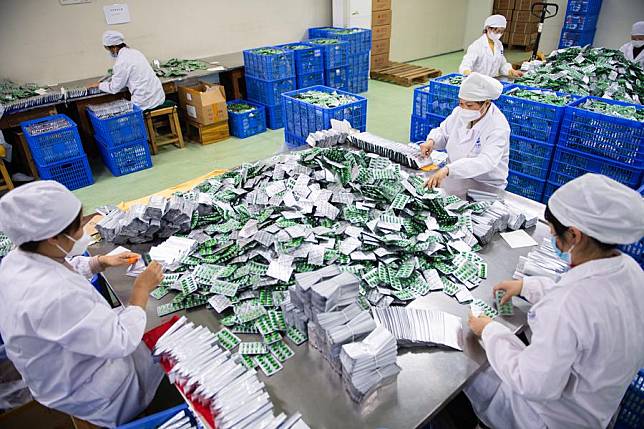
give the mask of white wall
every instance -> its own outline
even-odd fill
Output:
[[[173,57],[194,58],[234,52],[258,46],[300,40],[305,37],[307,27],[331,25],[331,0],[93,0],[87,4],[61,6],[59,0],[0,0],[0,76],[21,82],[30,81],[48,84],[102,75],[111,64],[101,43],[101,33],[109,27],[123,32],[129,45],[142,51],[149,59],[156,58],[163,60]],[[128,3],[132,21],[127,24],[108,26],[105,21],[102,6],[119,2]]]
[[[628,40],[630,40],[631,27],[634,22],[644,20],[644,0],[603,0],[594,41],[594,45],[617,49]]]
[[[467,49],[470,44],[481,36],[485,19],[492,14],[493,4],[493,0],[468,0],[464,30],[463,49]]]
[[[392,0],[392,33],[390,55],[391,61],[409,61],[463,49],[464,25],[466,11],[469,0]]]

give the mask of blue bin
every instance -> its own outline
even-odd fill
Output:
[[[111,148],[148,138],[142,111],[138,106],[134,105],[132,112],[128,112],[117,116],[104,119],[99,118],[88,108],[87,112],[93,127],[95,135],[100,136],[101,140],[106,146]]]
[[[96,140],[104,163],[114,176],[120,176],[153,167],[148,142],[144,139],[116,147],[110,147],[103,141],[101,136],[95,135]]]
[[[624,397],[620,405],[620,410],[614,428],[617,429],[641,429],[644,425],[644,369],[640,369],[638,373],[632,381],[628,388]]]
[[[264,80],[278,80],[295,77],[295,63],[293,50],[287,49],[279,49],[271,47],[257,48],[243,51],[245,75]],[[280,54],[268,55],[256,53],[260,49],[276,49],[280,51]]]
[[[611,105],[630,106],[638,110],[644,110],[644,106],[613,100],[594,97],[585,97],[568,106],[564,114],[558,145],[559,147],[573,149],[600,156],[605,157],[611,160],[634,166],[644,166],[644,123],[638,121],[612,116],[583,109],[577,106],[583,105],[588,100],[597,100]]]
[[[246,86],[248,99],[266,105],[276,105],[280,103],[280,97],[282,93],[289,92],[296,89],[296,81],[295,77],[291,77],[279,80],[265,80],[256,78],[246,75]]]
[[[314,27],[308,29],[308,37],[309,39],[320,38],[326,38],[329,30],[331,30],[335,27]]]
[[[320,72],[315,72],[307,74],[302,74],[297,76],[296,81],[297,79],[297,89],[305,88],[307,87],[319,85],[324,85],[324,71],[318,71]]]
[[[568,0],[568,3],[566,11],[566,15],[573,14],[586,14],[590,15],[599,13],[602,4],[602,0]]]
[[[36,162],[36,166],[41,180],[54,180],[66,186],[69,190],[73,190],[88,186],[94,183],[92,172],[85,154],[77,157],[44,165]]]
[[[298,137],[290,133],[285,131],[285,142],[288,148],[293,149],[300,147],[307,146],[306,139],[302,137]]]
[[[324,71],[325,86],[338,89],[345,91],[348,91],[349,71],[348,66],[345,66],[332,69],[328,69]]]
[[[563,31],[569,32],[570,31],[582,32],[587,31],[594,31],[597,23],[598,18],[598,14],[574,14],[570,15],[566,15],[563,26]]]
[[[228,117],[230,134],[239,138],[244,138],[261,133],[266,131],[266,113],[263,105],[244,100],[238,100],[227,101],[227,105],[238,103],[244,103],[255,108],[254,110],[248,112],[238,113],[228,110]]]
[[[324,69],[329,69],[347,66],[349,63],[349,48],[348,43],[340,40],[334,39],[337,43],[333,44],[320,44],[321,41],[326,39],[310,39],[305,43],[317,48],[321,48],[323,53]]]
[[[283,111],[282,106],[283,105],[279,104],[274,106],[265,106],[268,126],[271,129],[279,129],[284,127],[283,118]]]
[[[186,410],[189,417],[193,424],[197,423],[187,404],[184,403],[175,407],[168,409],[126,424],[117,427],[117,429],[156,429],[160,426],[165,423],[177,414],[183,410]]]
[[[515,194],[523,196],[532,200],[540,202],[542,199],[545,187],[545,180],[510,170],[508,177],[508,184],[505,190]]]
[[[428,84],[423,86],[415,88],[414,91],[413,98],[412,115],[424,118],[431,114],[432,114],[431,108],[430,97],[430,85]]]
[[[296,42],[277,46],[276,48],[292,50],[294,55],[296,76],[318,72],[322,72],[324,68],[323,54],[322,49],[305,43]]]
[[[354,76],[349,70],[349,78],[347,87],[349,92],[356,94],[366,92],[368,91],[368,87],[369,81],[368,77]]]
[[[35,161],[43,165],[85,155],[77,128],[77,125],[67,116],[63,114],[58,114],[23,122],[20,125]],[[58,120],[66,121],[69,125],[63,128],[32,135],[28,128],[31,126],[48,122]]]
[[[581,46],[592,45],[594,39],[595,31],[593,28],[592,30],[582,31],[581,32],[575,31],[562,31],[559,44],[559,48],[567,48],[575,46]]]
[[[346,28],[326,27],[328,28],[317,29],[314,31],[315,37],[326,38],[332,38],[343,41],[348,43],[349,47],[348,47],[350,55],[368,52],[371,50],[371,46],[372,34],[370,29],[358,28]],[[313,38],[310,34],[309,30],[309,37]]]
[[[514,171],[541,179],[545,181],[548,177],[554,146],[543,142],[518,136],[510,135],[510,145],[509,168]]]
[[[423,117],[412,115],[411,119],[410,130],[410,141],[414,143],[422,141],[423,142],[426,140],[427,136],[431,130],[440,126],[440,124],[446,117],[430,114],[426,116],[428,117]]]

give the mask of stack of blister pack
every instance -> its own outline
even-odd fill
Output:
[[[550,239],[544,238],[538,247],[530,251],[527,256],[520,256],[513,278],[517,279],[521,279],[526,276],[543,276],[548,277],[556,281],[569,269],[569,265],[556,254]]]
[[[361,133],[348,136],[349,143],[354,146],[367,152],[374,153],[387,158],[401,165],[417,169],[433,164],[434,162],[431,157],[423,157],[420,152],[418,145],[412,144],[406,144],[393,141],[377,136],[368,132]]]

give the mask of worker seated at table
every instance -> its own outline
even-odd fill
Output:
[[[445,120],[438,127],[431,130],[425,142],[419,146],[422,155],[426,157],[435,149],[446,149],[448,156],[448,164],[429,178],[426,187],[438,187],[447,176],[452,178],[469,179],[503,190],[507,184],[509,157],[509,145],[510,127],[504,115],[492,102],[502,94],[502,85],[496,79],[474,72],[464,79],[459,90],[459,104]]]
[[[624,54],[627,59],[639,65],[644,68],[644,21],[640,21],[633,24],[631,34],[631,40],[620,47],[620,51]]]
[[[557,282],[547,277],[530,277],[502,282],[493,290],[504,290],[503,304],[515,296],[522,296],[532,305],[526,317],[532,333],[531,343],[527,346],[504,325],[485,316],[475,317],[470,314],[469,326],[482,340],[490,366],[470,381],[465,390],[479,418],[487,425],[494,428],[606,428],[615,412],[633,377],[644,364],[644,272],[635,260],[617,250],[615,245],[632,243],[641,239],[644,234],[644,199],[635,191],[605,176],[594,174],[586,174],[561,186],[548,201],[545,216],[549,224],[555,251],[571,267]]]
[[[468,47],[459,68],[459,73],[467,75],[473,72],[477,72],[492,77],[502,76],[517,77],[523,76],[522,72],[514,69],[504,56],[503,44],[500,40],[507,25],[507,19],[502,15],[492,15],[485,20],[483,34]]]
[[[0,267],[0,332],[5,343],[7,355],[21,375],[35,399],[42,404],[100,426],[113,427],[132,419],[150,403],[163,376],[162,370],[153,362],[150,352],[141,341],[146,325],[145,307],[150,293],[162,279],[162,268],[153,261],[134,283],[129,305],[113,310],[87,279],[106,268],[131,264],[139,255],[127,252],[111,256],[81,257],[91,239],[81,227],[81,202],[61,184],[53,181],[40,181],[16,188],[0,199],[0,228],[17,247],[4,258]]]
[[[105,31],[102,38],[104,47],[108,51],[111,58],[116,59],[112,68],[112,77],[107,81],[96,84],[101,91],[115,95],[127,87],[131,95],[131,101],[143,110],[150,110],[163,104],[165,100],[165,94],[161,82],[145,57],[140,51],[130,48],[125,44],[123,34],[117,31]]]

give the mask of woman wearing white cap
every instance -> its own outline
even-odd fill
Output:
[[[153,362],[149,351],[141,341],[146,324],[145,308],[150,291],[156,287],[163,277],[159,264],[153,262],[135,281],[128,306],[114,311],[86,278],[108,267],[126,265],[135,254],[128,253],[90,258],[79,256],[87,247],[89,240],[81,225],[81,203],[71,192],[57,182],[39,181],[15,189],[0,199],[0,228],[17,247],[4,258],[0,267],[0,332],[5,343],[7,355],[20,373],[35,399],[44,405],[102,426],[113,427],[132,419],[150,403],[162,378],[163,372]]]
[[[507,22],[506,18],[502,15],[492,15],[485,20],[484,26],[483,35],[473,42],[468,48],[459,67],[459,73],[467,75],[472,72],[476,72],[493,77],[502,76],[519,77],[524,74],[520,71],[514,70],[511,65],[506,59],[504,55],[503,45],[500,40],[502,35],[506,28]]]
[[[434,149],[446,149],[448,156],[448,164],[436,172],[427,182],[427,187],[438,187],[447,176],[460,179],[470,179],[498,189],[505,189],[507,184],[509,157],[509,143],[510,127],[504,115],[492,102],[502,94],[502,84],[495,79],[475,72],[462,81],[459,91],[459,106],[436,128],[431,130],[425,143],[420,145],[421,154],[428,157]]]
[[[627,59],[638,64],[644,68],[644,21],[640,21],[633,24],[631,34],[631,40],[620,47],[620,51],[624,54]]]
[[[163,104],[165,100],[165,94],[161,82],[145,57],[140,51],[128,47],[125,43],[123,34],[117,31],[110,30],[103,33],[102,40],[104,47],[115,61],[112,69],[113,73],[108,81],[95,84],[101,91],[115,95],[127,87],[131,95],[131,101],[143,110],[148,110]]]
[[[548,202],[545,217],[550,225],[553,247],[571,267],[557,282],[545,277],[532,277],[502,282],[494,289],[507,291],[502,302],[507,302],[513,296],[521,296],[532,304],[527,316],[532,335],[530,345],[526,346],[504,325],[486,317],[470,317],[469,324],[473,332],[481,337],[490,366],[471,381],[465,390],[478,416],[486,425],[496,428],[605,428],[609,423],[634,375],[644,364],[644,272],[634,259],[616,250],[616,245],[636,242],[644,236],[644,199],[635,191],[607,177],[595,174],[587,174],[565,184],[555,192]]]

